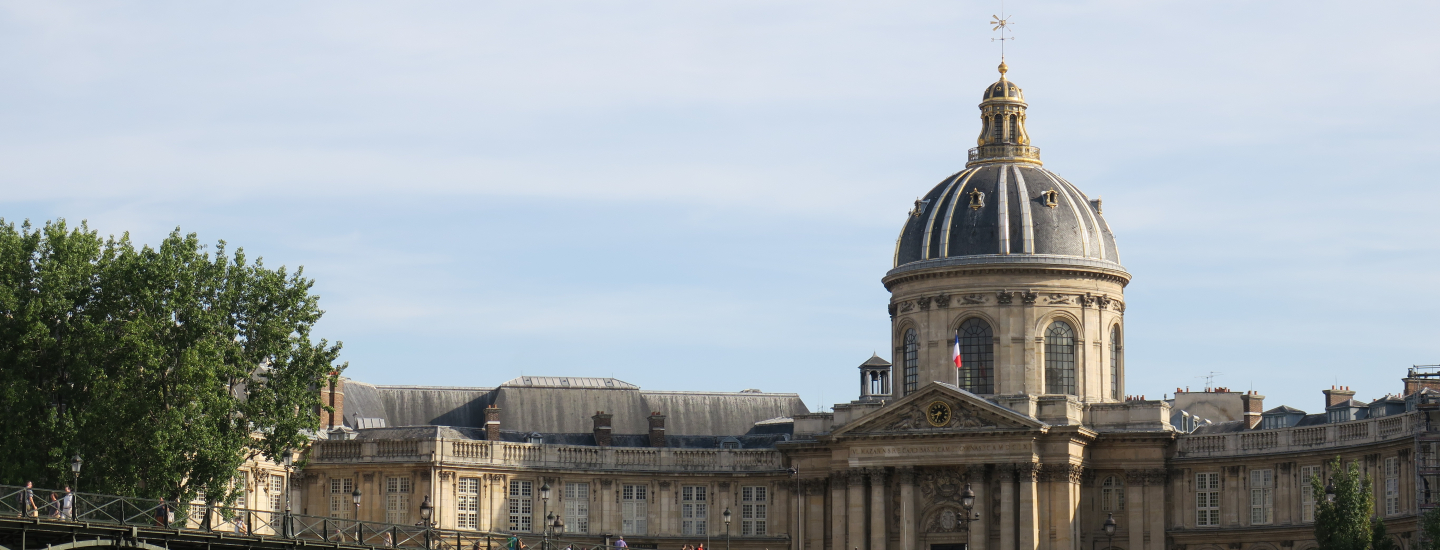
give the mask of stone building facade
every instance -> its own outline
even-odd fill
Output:
[[[1130,280],[1099,202],[1045,166],[1025,127],[1027,103],[1002,62],[1000,80],[986,87],[981,101],[982,131],[965,167],[916,200],[897,239],[893,265],[881,280],[889,291],[894,364],[876,356],[859,365],[859,396],[826,412],[810,412],[794,394],[647,391],[615,379],[524,377],[490,388],[386,387],[348,381],[326,391],[337,411],[296,482],[299,513],[413,524],[421,501],[430,499],[440,527],[491,532],[540,533],[553,512],[564,524],[562,538],[596,545],[623,535],[632,547],[673,547],[704,542],[758,550],[1084,550],[1308,550],[1314,547],[1311,478],[1326,479],[1332,458],[1360,464],[1374,482],[1376,511],[1400,542],[1414,540],[1418,510],[1433,505],[1424,483],[1440,483],[1432,434],[1435,376],[1411,372],[1400,394],[1362,403],[1343,387],[1324,391],[1324,412],[1312,414],[1292,407],[1263,408],[1264,396],[1216,388],[1196,393],[1178,389],[1173,399],[1146,399],[1125,394],[1125,288]]]

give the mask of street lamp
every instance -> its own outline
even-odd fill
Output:
[[[351,494],[356,513],[355,515],[356,527],[356,541],[357,543],[361,542],[361,534],[360,511],[362,493],[357,486]]]
[[[722,514],[723,521],[725,525],[726,537],[726,550],[730,550],[730,537],[731,539],[730,527],[732,516],[730,509],[727,507]]]
[[[432,519],[433,507],[430,501],[430,496],[426,494],[419,508],[422,522],[425,528],[425,546],[428,550],[431,546],[431,529],[433,525]]]
[[[1107,550],[1113,547],[1113,538],[1116,528],[1116,523],[1113,517],[1113,514],[1108,514],[1102,528],[1103,532],[1107,535]]]
[[[1335,486],[1334,488],[1333,480],[1328,480],[1325,489],[1325,498],[1328,503],[1334,504],[1336,497]]]
[[[70,465],[70,468],[74,477],[74,492],[78,493],[78,477],[82,467],[83,461],[80,455],[77,452],[72,458]]]
[[[285,449],[282,462],[286,473],[284,480],[285,512],[283,520],[282,535],[289,537],[293,531],[291,515],[292,511],[291,492],[291,488],[289,482],[292,476],[293,458],[293,454],[289,449]]]
[[[542,486],[540,487],[540,491],[542,499],[542,517],[549,518],[548,505],[551,489],[547,481],[542,480]],[[545,538],[548,534],[549,525],[548,527],[549,520],[547,519],[545,525],[542,525],[542,550],[545,545]]]

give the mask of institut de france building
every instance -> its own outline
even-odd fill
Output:
[[[1316,388],[1315,414],[1290,407],[1264,408],[1261,394],[1214,388],[1161,400],[1128,397],[1125,389],[1126,286],[1131,279],[1099,201],[1044,165],[1026,130],[1027,102],[1002,62],[999,80],[985,88],[980,106],[982,130],[965,166],[917,199],[902,226],[891,267],[880,280],[890,292],[892,362],[875,356],[834,376],[859,376],[857,397],[826,412],[810,412],[797,395],[758,392],[650,391],[613,378],[524,377],[486,388],[381,386],[341,378],[324,396],[335,410],[292,483],[297,512],[413,525],[422,499],[430,499],[440,528],[537,534],[560,518],[566,540],[594,545],[624,537],[631,547],[680,549],[684,544],[724,544],[754,550],[1000,550],[1308,550],[1314,547],[1311,477],[1326,478],[1332,458],[1358,463],[1374,483],[1376,513],[1402,542],[1415,535],[1417,511],[1431,505],[1423,486],[1435,479],[1427,419],[1435,410],[1430,373],[1411,371],[1392,395],[1362,403],[1346,387]],[[251,480],[251,493],[266,493],[272,485]],[[962,368],[952,357],[958,339]]]

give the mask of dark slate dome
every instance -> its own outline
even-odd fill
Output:
[[[1023,93],[1020,87],[1013,82],[1008,80],[1000,80],[985,90],[982,100],[1001,99],[1009,99],[1019,101],[1023,101]]]
[[[990,163],[973,165],[941,182],[917,202],[902,230],[895,253],[895,268],[920,263],[916,268],[954,264],[991,263],[1023,263],[1070,264],[1123,270],[1113,234],[1101,214],[1100,202],[1089,198],[1066,180],[1036,164],[1026,163]]]

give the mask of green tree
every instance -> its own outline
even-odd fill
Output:
[[[1384,521],[1376,516],[1373,521],[1370,550],[1399,550],[1398,546],[1393,539],[1389,537]]]
[[[311,340],[311,329],[323,313],[302,270],[269,269],[259,260],[249,264],[242,250],[229,254],[222,240],[211,254],[194,234],[182,235],[177,227],[158,247],[134,247],[127,237],[103,239],[83,223],[73,230],[61,219],[39,228],[0,221],[0,431],[10,458],[0,463],[0,479],[10,484],[32,479],[52,486],[68,481],[70,456],[79,453],[85,460],[80,484],[87,491],[188,499],[201,492],[214,501],[231,501],[231,480],[242,461],[261,454],[272,459],[304,446],[307,430],[319,429],[320,389],[345,366],[336,364],[341,344]]]
[[[1440,508],[1432,508],[1424,512],[1420,519],[1420,526],[1421,544],[1420,548],[1423,550],[1440,550]]]
[[[1315,534],[1319,550],[1368,550],[1372,541],[1372,518],[1374,507],[1371,480],[1361,472],[1358,462],[1352,460],[1347,469],[1338,456],[1328,465],[1335,494],[1333,503],[1326,496],[1325,483],[1318,476],[1311,479],[1311,489],[1316,502],[1315,525]]]

